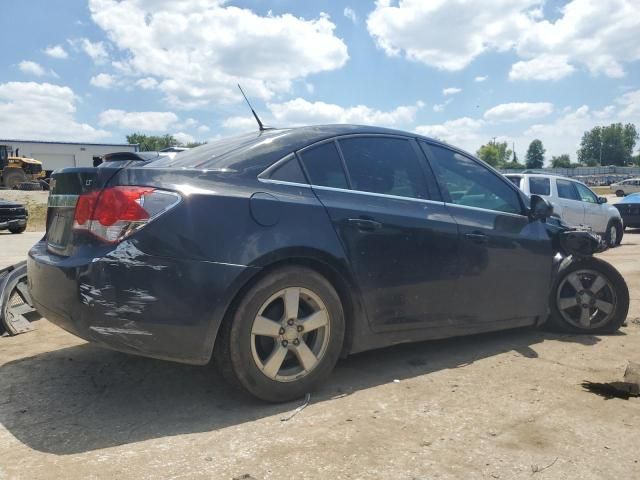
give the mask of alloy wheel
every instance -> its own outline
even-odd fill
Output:
[[[567,275],[559,285],[556,296],[557,306],[563,318],[570,324],[582,330],[595,330],[607,324],[615,312],[617,299],[612,283],[602,274],[593,270],[578,270]]]
[[[320,363],[326,352],[330,336],[330,322],[328,310],[320,297],[310,290],[298,287],[288,287],[277,292],[263,303],[254,319],[251,331],[251,349],[254,362],[264,375],[273,380],[281,382],[289,382],[297,380],[307,375]]]

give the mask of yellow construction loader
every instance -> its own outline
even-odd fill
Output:
[[[32,158],[18,156],[18,151],[14,153],[12,148],[7,145],[0,145],[0,185],[10,189],[21,186],[23,184],[32,184],[40,189],[40,180],[45,177],[45,173],[42,168],[42,162]]]

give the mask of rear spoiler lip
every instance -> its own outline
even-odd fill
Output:
[[[103,162],[124,161],[140,161],[147,162],[155,160],[164,157],[157,152],[114,152],[102,156]]]

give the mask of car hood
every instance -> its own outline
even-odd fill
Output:
[[[0,199],[0,207],[8,208],[23,207],[23,205],[19,203],[9,201]]]

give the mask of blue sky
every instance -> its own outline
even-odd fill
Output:
[[[0,138],[9,138],[122,142],[127,133],[173,134],[182,140],[209,140],[255,128],[234,84],[240,81],[266,122],[275,126],[344,122],[382,125],[432,135],[473,152],[493,137],[513,143],[521,159],[531,139],[540,138],[551,154],[569,153],[573,160],[581,133],[595,125],[620,121],[640,123],[640,3],[636,0],[486,0],[482,3],[453,0],[350,1],[346,2],[313,1],[125,0],[27,0],[20,2],[3,2],[4,29],[0,30],[0,50],[5,68],[0,71]]]

